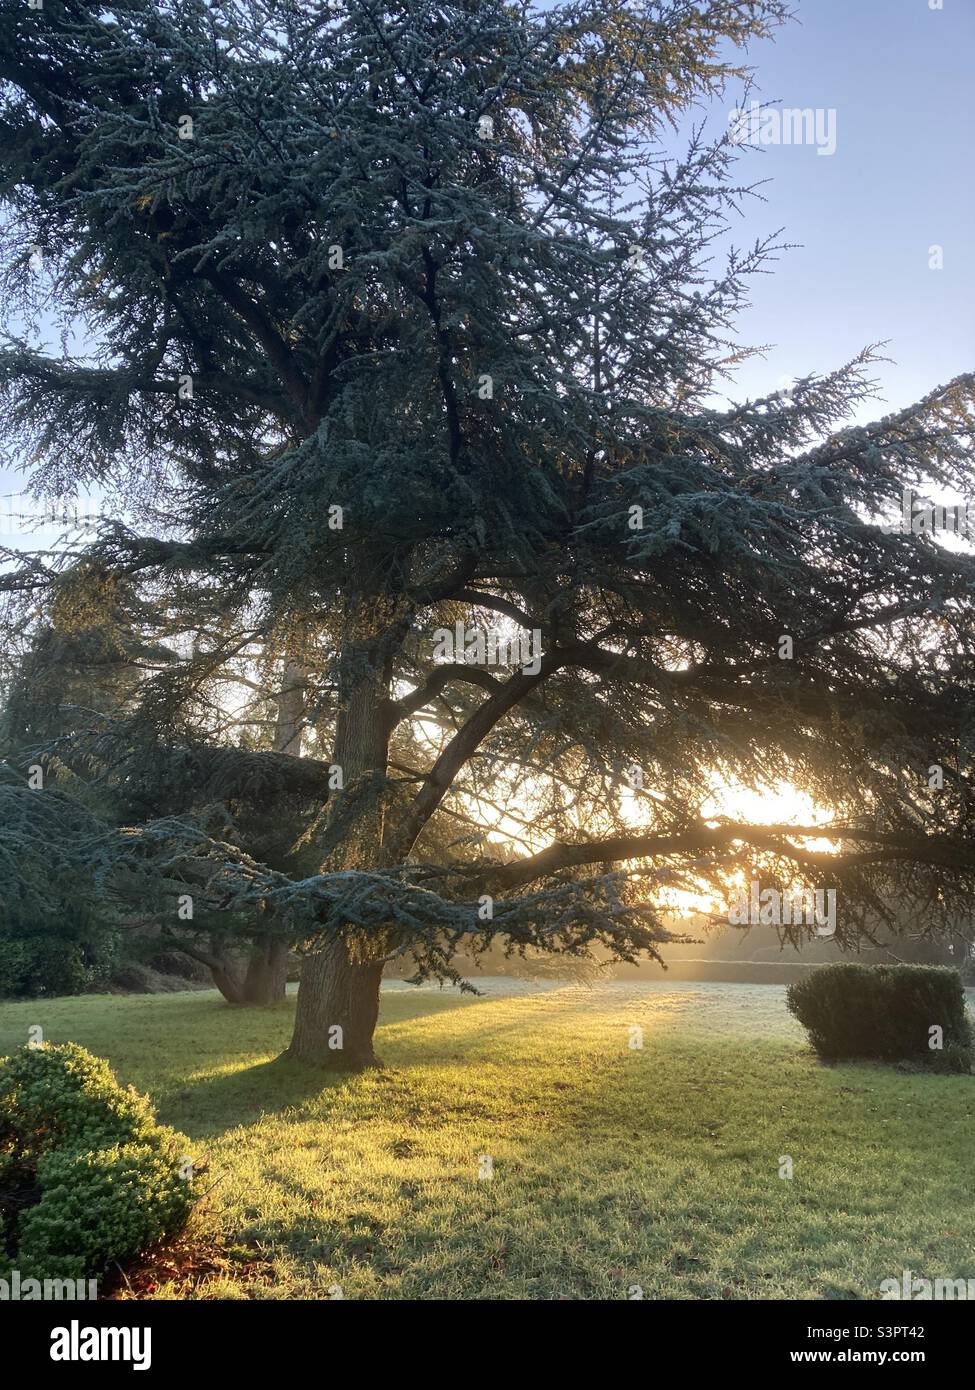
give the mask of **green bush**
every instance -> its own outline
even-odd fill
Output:
[[[25,916],[6,917],[0,928],[0,996],[17,998],[77,994],[107,981],[118,961],[121,939],[117,926],[109,920],[92,915],[85,908],[65,908],[42,919]]]
[[[808,1030],[811,1043],[819,1055],[826,1059],[863,1058],[887,1061],[907,1061],[939,1071],[966,1071],[971,1070],[973,1038],[961,978],[953,969],[915,965],[870,965],[838,963],[819,968],[787,989],[788,1008]],[[936,1045],[935,1027],[941,1028],[940,1047]]]
[[[183,1227],[194,1201],[193,1183],[182,1175],[187,1141],[169,1128],[157,1125],[148,1099],[118,1085],[107,1063],[74,1044],[27,1047],[0,1061],[0,1199],[7,1245],[7,1267],[33,1278],[85,1278],[100,1275],[111,1261],[133,1257],[154,1241]]]

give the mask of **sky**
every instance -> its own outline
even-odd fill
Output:
[[[750,50],[760,100],[790,108],[811,108],[835,112],[835,153],[819,154],[815,145],[742,143],[743,178],[772,180],[762,189],[765,203],[750,202],[735,240],[744,245],[782,226],[784,240],[802,244],[782,256],[773,274],[754,283],[752,307],[739,320],[742,341],[774,345],[766,361],[752,361],[740,375],[741,394],[753,396],[781,387],[780,378],[837,367],[870,342],[888,341],[883,353],[894,360],[875,369],[886,404],[865,407],[859,418],[870,419],[902,407],[975,364],[975,185],[971,155],[975,133],[975,0],[943,0],[943,9],[930,9],[928,0],[799,0],[796,19]],[[930,269],[931,247],[942,247],[943,269]],[[714,116],[726,119],[735,102],[729,99]]]
[[[744,364],[731,393],[737,398],[769,394],[803,374],[833,370],[870,343],[885,342],[890,362],[876,365],[882,401],[865,405],[856,417],[864,421],[902,407],[975,364],[975,276],[972,269],[975,196],[971,154],[975,132],[975,0],[899,0],[796,0],[796,19],[751,49],[747,59],[756,70],[756,98],[780,108],[819,111],[824,147],[836,150],[820,154],[816,144],[741,143],[740,181],[766,180],[762,201],[749,200],[733,236],[741,247],[782,227],[782,240],[800,244],[782,255],[772,274],[752,281],[752,304],[739,319],[739,341],[770,346],[767,357]],[[8,497],[24,486],[16,470],[0,468],[0,544],[17,544],[17,525],[8,514],[22,506]],[[733,90],[707,112],[711,127],[727,126],[738,96]],[[50,543],[57,531],[33,532],[32,545]],[[932,248],[941,248],[942,269],[931,269]]]

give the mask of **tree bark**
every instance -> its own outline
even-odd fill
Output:
[[[266,936],[256,939],[245,959],[240,953],[234,953],[222,948],[213,948],[205,955],[185,947],[186,953],[204,961],[210,970],[214,984],[228,1003],[236,1005],[268,1006],[285,998],[290,944],[276,936]]]
[[[308,678],[308,667],[293,655],[286,659],[280,689],[275,697],[277,708],[274,742],[275,751],[297,757],[301,757],[303,726]]]
[[[251,1005],[269,1005],[285,999],[288,968],[289,942],[278,937],[263,937],[257,939],[252,946],[242,986],[242,1002]]]
[[[239,957],[234,957],[225,951],[218,949],[213,949],[211,954],[205,958],[213,979],[214,984],[227,1002],[235,1005],[244,1003],[244,971]]]
[[[335,937],[319,952],[308,957],[303,965],[293,1037],[286,1055],[301,1062],[332,1070],[359,1070],[381,1064],[374,1051],[373,1037],[378,1018],[383,959],[355,962],[344,939]]]
[[[375,579],[383,564],[361,554],[350,568],[350,585],[339,674],[340,705],[336,727],[334,763],[342,768],[343,786],[338,796],[330,799],[323,872],[357,868],[374,869],[383,862],[383,792],[377,781],[386,776],[388,753],[388,726],[385,712],[391,671],[385,644],[394,620],[396,604]],[[388,942],[382,933],[368,937],[346,928],[342,936],[332,935],[303,962],[292,1042],[285,1055],[303,1063],[334,1070],[356,1070],[379,1064],[372,1042],[378,1016],[380,983]]]

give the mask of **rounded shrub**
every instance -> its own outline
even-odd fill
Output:
[[[186,1139],[156,1122],[148,1099],[118,1084],[107,1063],[74,1044],[24,1047],[0,1062],[0,1205],[4,1222],[0,1264],[34,1278],[84,1278],[99,1275],[111,1261],[133,1257],[153,1242],[182,1228],[195,1199],[192,1181],[184,1177]]]
[[[906,1061],[938,1071],[970,1071],[972,1063],[973,1036],[960,975],[953,969],[918,965],[865,965],[851,962],[825,965],[787,988],[788,1008],[807,1029],[811,1043],[820,1056],[829,1060],[861,1058],[890,1062]]]

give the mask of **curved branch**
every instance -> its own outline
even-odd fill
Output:
[[[739,841],[814,865],[844,868],[859,864],[907,861],[975,871],[975,844],[944,835],[899,835],[841,826],[746,825],[737,823],[705,826],[674,834],[620,835],[583,843],[554,843],[536,855],[499,866],[491,874],[505,888],[518,887],[563,869],[699,851]],[[864,842],[874,847],[861,855],[835,855],[803,850],[788,843],[789,837]]]

